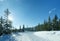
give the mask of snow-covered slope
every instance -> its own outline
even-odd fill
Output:
[[[33,34],[39,37],[43,37],[41,38],[48,39],[50,41],[60,41],[60,31],[39,31],[41,32],[36,32]]]
[[[0,41],[60,41],[60,31],[40,31],[38,32],[25,32],[13,33],[10,35],[4,35],[0,36]]]

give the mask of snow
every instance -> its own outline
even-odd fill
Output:
[[[60,31],[40,31],[38,32],[23,32],[13,33],[8,35],[4,35],[0,36],[0,41],[60,41]]]
[[[50,41],[60,41],[60,31],[43,31],[39,32],[36,32],[33,34],[39,37],[43,37],[41,38],[48,39]]]
[[[15,41],[15,39],[11,36],[13,35],[2,35],[4,36],[0,36],[0,41]]]

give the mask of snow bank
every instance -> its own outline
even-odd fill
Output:
[[[41,38],[47,39],[51,41],[60,41],[60,31],[41,31],[39,32],[34,32],[34,36],[35,35],[39,37],[43,37]]]

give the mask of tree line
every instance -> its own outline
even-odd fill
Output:
[[[39,24],[33,27],[28,27],[24,28],[24,30],[29,31],[59,31],[60,29],[60,20],[57,15],[53,15],[55,16],[51,19],[51,17],[49,15],[48,20],[44,20],[44,23],[42,24],[39,23]]]
[[[60,20],[56,14],[52,20],[49,15],[48,20],[47,22],[45,19],[43,24],[38,24],[36,27],[35,25],[35,30],[38,31],[53,31],[51,30],[55,31],[58,30],[56,31],[60,30]]]

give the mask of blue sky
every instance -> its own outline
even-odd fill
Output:
[[[11,14],[13,17],[13,25],[17,27],[20,25],[22,26],[24,24],[26,26],[34,26],[38,24],[39,23],[43,23],[45,19],[46,20],[47,20],[49,15],[51,16],[51,19],[56,13],[60,19],[59,15],[60,17],[60,0],[0,0],[0,16],[3,16],[4,14],[4,10],[6,10],[8,8],[10,10]]]

